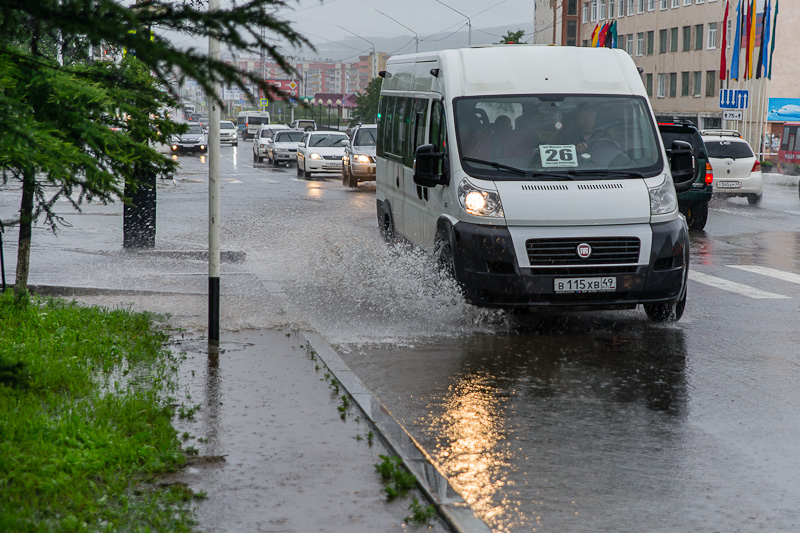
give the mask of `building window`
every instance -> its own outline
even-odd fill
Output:
[[[628,16],[632,16],[634,13],[634,0],[628,0],[627,14]]]
[[[667,36],[667,30],[662,28],[659,32],[659,53],[666,53],[668,49]]]
[[[599,12],[598,16],[599,20],[604,20],[606,17],[606,0],[599,0]]]
[[[696,2],[694,3],[699,4],[703,4],[704,2],[704,0],[696,0]]]
[[[640,14],[645,12],[645,10],[646,0],[638,0],[637,13],[639,13]]]
[[[591,7],[590,20],[591,21],[593,22],[597,20],[597,0],[593,0],[591,3]]]
[[[582,15],[582,23],[584,23],[585,24],[589,22],[590,4],[590,2],[586,2],[583,4]]]
[[[728,19],[726,31],[727,39],[726,38],[727,46],[725,47],[730,48],[732,45],[731,40],[731,29],[732,21]]]
[[[625,16],[625,0],[619,0],[618,3],[618,17],[622,17]]]
[[[682,51],[689,51],[691,48],[691,26],[685,26],[681,29],[683,29],[683,42]]]
[[[640,56],[644,55],[644,33],[642,32],[638,32],[636,36],[636,56]]]
[[[684,6],[688,6],[692,5],[692,0],[683,0],[683,4]]]
[[[658,85],[657,90],[657,98],[664,98],[666,94],[666,75],[662,73],[658,75],[657,81]]]
[[[713,22],[708,24],[708,28],[707,49],[716,49],[717,45],[716,46],[717,36],[717,22]]]
[[[578,0],[568,0],[567,13],[568,16],[576,16],[577,14]]]
[[[615,12],[616,0],[609,0],[608,9],[608,18],[612,20],[615,16]]]
[[[677,73],[670,73],[669,78],[669,96],[673,98],[676,97],[677,83]]]
[[[577,20],[568,20],[566,30],[566,46],[575,46],[577,41]]]
[[[669,42],[670,46],[670,52],[677,52],[678,48],[678,29],[676,26],[675,28],[671,28],[670,33],[670,38]]]
[[[656,0],[648,0],[648,4],[647,9],[649,11],[654,11],[655,9]]]
[[[633,34],[629,34],[626,37],[625,51],[630,55],[633,56],[633,40],[634,42]]]
[[[672,8],[678,8],[680,4],[680,0],[672,0],[671,5]]]
[[[712,70],[706,72],[706,97],[714,97],[716,92],[716,84],[715,86],[716,78],[716,71]]]
[[[701,97],[702,79],[702,72],[696,70],[693,74],[694,78],[693,89],[693,97]]]
[[[647,55],[653,55],[654,51],[654,41],[655,39],[654,34],[654,30],[652,30],[647,32]]]
[[[663,10],[667,10],[669,6],[669,0],[661,0],[660,5],[660,9]]]
[[[653,95],[653,77],[652,73],[648,73],[645,77],[646,94],[650,97],[654,96]]]
[[[695,27],[695,43],[694,50],[702,50],[703,46],[703,24],[696,24]]]
[[[685,97],[689,96],[690,86],[690,72],[686,71],[681,73],[681,97]]]

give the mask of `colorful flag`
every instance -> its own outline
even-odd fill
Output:
[[[609,48],[617,48],[617,24],[616,20],[611,22],[608,29],[605,42],[605,46]]]
[[[599,30],[599,25],[600,24],[596,25],[591,35],[591,47],[596,47],[597,43],[598,36]]]
[[[773,29],[772,32],[770,48],[769,65],[767,76],[768,79],[771,79],[772,63],[772,56],[774,52],[775,42],[776,38],[777,24],[778,9],[779,5],[779,0],[776,0],[776,4],[774,16],[772,22]]]
[[[722,36],[721,57],[719,73],[719,79],[723,81],[726,79],[727,63],[726,53],[727,43],[727,28],[729,9],[729,5],[728,0],[726,0],[723,25],[722,28]]]
[[[767,68],[767,54],[770,35],[770,18],[769,14],[771,9],[769,0],[765,0],[764,11],[762,18],[761,45],[756,72],[756,79],[760,79],[762,75],[762,68],[766,76]]]
[[[739,66],[740,48],[741,26],[741,14],[742,0],[739,0],[737,7],[737,19],[734,34],[735,32],[735,37],[732,55],[730,73],[730,80],[739,80]]]
[[[750,32],[752,5],[751,0],[745,0],[745,8],[747,11],[743,18],[745,21],[744,36],[745,58],[744,72],[743,76],[744,80],[749,80],[751,52],[749,44],[750,42]]]
[[[602,27],[599,33],[598,40],[598,47],[605,47],[605,43],[607,36],[610,23],[605,23]]]
[[[746,79],[753,78],[753,68],[755,61],[754,47],[755,47],[757,8],[757,0],[752,0],[750,6],[750,11],[748,15],[748,36],[747,67],[748,75]]]

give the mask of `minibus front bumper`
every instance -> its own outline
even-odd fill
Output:
[[[689,263],[689,238],[684,218],[680,217],[667,223],[651,224],[652,238],[648,265],[638,261],[631,264],[595,264],[583,266],[579,264],[529,267],[521,268],[516,256],[510,231],[505,227],[483,226],[460,222],[452,226],[454,265],[456,276],[467,300],[476,305],[487,307],[514,308],[550,307],[576,309],[629,309],[643,303],[665,303],[677,300],[683,288]],[[607,280],[610,284],[613,277],[614,290],[578,290],[556,292],[557,279],[562,289],[565,280]]]

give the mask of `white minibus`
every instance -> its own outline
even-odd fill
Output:
[[[685,219],[679,213],[676,192],[691,186],[695,163],[690,144],[678,140],[664,148],[638,69],[626,51],[616,49],[517,45],[498,45],[390,57],[383,77],[378,116],[377,165],[377,215],[381,233],[388,242],[400,238],[434,254],[438,265],[454,277],[468,302],[489,308],[631,309],[641,304],[650,320],[679,320],[685,307],[689,262],[689,238]]]
[[[257,111],[243,111],[238,114],[237,119],[237,126],[242,136],[246,139],[254,137],[256,132],[261,124],[270,124],[270,116],[269,112]]]

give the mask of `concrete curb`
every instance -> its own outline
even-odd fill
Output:
[[[315,351],[317,356],[350,395],[393,453],[402,459],[404,464],[417,478],[419,487],[434,505],[442,518],[452,530],[458,533],[487,533],[492,530],[481,520],[475,514],[463,497],[452,487],[447,479],[438,469],[428,454],[396,419],[388,409],[363,383],[350,369],[333,348],[318,334],[312,331],[299,332]]]

